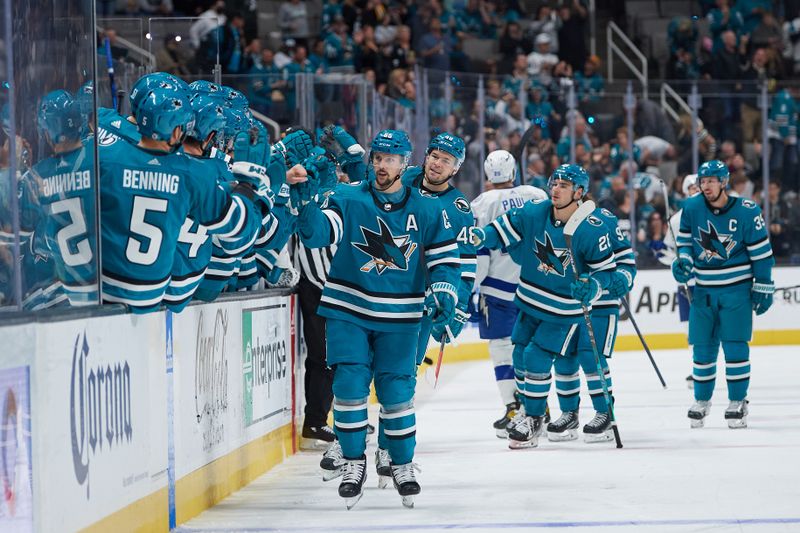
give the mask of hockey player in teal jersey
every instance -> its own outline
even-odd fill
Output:
[[[601,337],[597,338],[601,364],[609,393],[613,391],[611,375],[607,359],[611,357],[615,342],[619,317],[620,299],[626,296],[632,288],[636,272],[635,257],[629,241],[618,225],[618,218],[605,208],[599,208],[592,212],[594,216],[605,224],[609,232],[616,265],[611,284],[603,291],[601,296],[593,306],[591,318],[595,331],[606,333]],[[580,381],[578,372],[566,375],[556,371],[555,381],[561,416],[546,426],[548,440],[555,441],[573,440],[577,438]],[[593,352],[588,345],[578,352],[580,367],[583,371],[595,411],[595,416],[583,429],[586,442],[598,442],[607,441],[613,438],[607,406],[604,397]],[[586,328],[585,324],[581,324],[580,328]]]
[[[256,194],[250,186],[236,186],[231,194],[222,188],[208,166],[175,152],[194,122],[188,95],[182,88],[163,83],[150,91],[135,111],[142,139],[137,147],[117,137],[111,144],[100,144],[101,233],[103,254],[102,296],[104,302],[126,303],[134,312],[147,312],[155,309],[162,303],[164,292],[169,283],[179,231],[188,215],[205,227],[209,234],[216,234],[221,239],[254,238],[260,226],[261,217],[251,200]]]
[[[509,429],[509,446],[513,449],[538,446],[554,364],[556,372],[565,376],[577,374],[579,367],[579,352],[591,349],[581,306],[597,304],[616,278],[616,263],[607,226],[596,216],[590,215],[577,227],[572,242],[572,252],[567,248],[563,233],[564,225],[581,203],[589,184],[588,175],[577,165],[560,165],[551,176],[549,184],[552,199],[530,202],[499,217],[487,226],[474,230],[475,243],[490,249],[518,245],[523,253],[514,254],[515,260],[521,260],[521,271],[515,301],[521,310],[512,334],[514,366],[517,373],[524,369],[523,401],[526,413]],[[576,261],[577,271],[582,272],[580,280],[572,282],[570,261]],[[597,338],[605,338],[606,331],[593,322]],[[607,406],[595,404],[604,411]]]
[[[689,313],[689,342],[693,347],[693,374],[695,402],[688,411],[692,427],[702,427],[710,410],[720,342],[724,353],[729,404],[724,415],[730,428],[742,428],[747,426],[748,404],[747,396],[750,375],[749,344],[752,334],[753,310],[758,316],[767,311],[773,302],[774,284],[772,280],[773,257],[767,229],[759,206],[750,200],[729,196],[726,191],[729,174],[728,168],[720,161],[714,160],[702,164],[697,173],[702,194],[686,199],[676,240],[678,255],[672,265],[673,276],[680,283],[687,283],[693,276],[696,282]]]
[[[426,310],[431,311],[434,327],[450,323],[454,316],[460,275],[458,247],[437,199],[415,188],[404,186],[400,179],[412,151],[406,133],[385,129],[370,143],[370,180],[336,187],[321,207],[311,200],[315,191],[308,186],[298,185],[296,197],[302,205],[298,219],[299,237],[309,249],[338,244],[323,291],[318,313],[327,318],[327,363],[334,371],[334,428],[341,444],[344,460],[339,495],[346,498],[348,509],[360,498],[366,475],[365,439],[368,425],[368,402],[370,383],[374,380],[388,444],[393,481],[406,505],[413,505],[413,496],[421,491],[414,472],[415,420],[413,401],[416,378],[416,351],[421,317]],[[430,270],[431,295],[425,296],[426,267]]]
[[[96,225],[96,187],[93,161],[86,143],[81,141],[82,125],[80,103],[66,91],[58,90],[48,94],[42,99],[38,114],[38,125],[55,155],[39,162],[30,169],[31,178],[38,182],[39,198],[43,219],[37,230],[37,254],[46,257],[54,268],[57,280],[72,306],[98,304]],[[51,293],[47,298],[51,303],[57,296]]]

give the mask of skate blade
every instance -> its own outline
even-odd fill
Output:
[[[389,487],[392,482],[392,480],[391,476],[387,476],[379,475],[378,480],[378,488],[380,489],[384,489],[388,487]]]
[[[505,429],[496,429],[496,437],[502,439],[506,439],[508,436],[508,431]]]
[[[610,429],[602,433],[598,434],[588,434],[584,433],[584,439],[585,443],[593,443],[606,442],[610,441],[614,439],[613,433],[614,432]]]
[[[357,496],[349,498],[345,498],[346,510],[350,510],[359,502],[363,495],[363,490],[362,492],[357,495]]]
[[[324,482],[327,482],[342,476],[343,472],[342,468],[338,468],[334,470],[327,470],[323,469],[322,474],[322,478]]]
[[[730,429],[741,429],[747,427],[747,421],[746,417],[741,419],[727,419],[727,424]]]
[[[704,419],[694,419],[690,418],[690,424],[691,428],[703,428],[704,426]]]
[[[408,495],[406,496],[402,496],[402,505],[407,508],[414,508],[415,499],[413,495]]]
[[[533,439],[529,441],[519,441],[508,439],[508,445],[509,449],[515,450],[522,449],[534,448],[538,446],[538,439]]]
[[[549,441],[554,442],[560,442],[577,440],[578,438],[577,430],[571,429],[564,432],[559,433],[553,432],[547,432],[547,436]]]
[[[301,437],[299,446],[300,450],[305,451],[323,451],[327,449],[332,443],[319,439],[313,439],[309,438]]]

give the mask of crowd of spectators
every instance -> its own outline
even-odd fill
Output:
[[[310,16],[310,4],[301,0],[282,2],[276,15],[282,40],[269,42],[247,27],[252,18],[234,0],[216,0],[188,14],[201,17],[192,26],[189,39],[179,42],[167,35],[158,57],[158,68],[179,75],[208,74],[218,58],[224,75],[239,75],[238,87],[249,95],[253,108],[285,124],[297,121],[295,73],[359,73],[374,82],[376,91],[413,110],[419,102],[418,66],[426,69],[429,93],[426,110],[432,131],[447,129],[464,137],[470,156],[458,184],[470,198],[479,192],[481,176],[479,157],[499,147],[524,156],[525,180],[542,187],[553,168],[571,158],[568,95],[574,89],[578,109],[574,111],[575,159],[591,173],[593,194],[622,219],[633,209],[638,228],[629,228],[641,257],[657,259],[666,215],[659,183],[662,177],[672,185],[670,195],[672,212],[681,207],[683,176],[692,173],[692,122],[686,113],[675,123],[654,100],[639,99],[633,112],[633,168],[627,168],[628,138],[621,93],[607,94],[601,58],[589,54],[587,43],[588,0],[542,1],[528,14],[517,0],[324,0],[318,20]],[[667,73],[682,93],[689,89],[679,81],[699,80],[706,95],[697,125],[700,162],[719,157],[731,167],[731,186],[737,194],[761,201],[761,152],[768,149],[770,173],[779,193],[774,202],[777,222],[770,229],[782,243],[775,255],[800,257],[796,201],[800,189],[796,90],[784,87],[800,64],[800,20],[787,3],[769,0],[700,1],[709,34],[703,37],[697,17],[676,17],[666,31],[670,55]],[[768,140],[763,140],[757,94],[760,83],[768,84],[770,101]],[[469,56],[471,40],[493,41],[496,53],[486,57]],[[316,98],[340,99],[342,95],[317,88]],[[485,92],[481,110],[477,89],[479,76],[483,76]],[[631,180],[637,192],[633,207],[626,191]],[[449,96],[443,88],[447,81],[454,89]]]

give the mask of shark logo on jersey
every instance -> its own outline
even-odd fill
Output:
[[[410,235],[394,236],[386,224],[382,219],[377,218],[379,227],[378,233],[367,228],[360,226],[364,239],[364,243],[351,243],[371,259],[359,269],[363,272],[370,272],[374,267],[380,276],[386,269],[407,271],[410,258],[417,247],[416,243],[411,242]]]
[[[460,211],[464,213],[470,213],[470,205],[467,200],[461,197],[457,197],[454,202],[455,207]]]
[[[568,249],[554,248],[552,241],[548,233],[545,233],[545,242],[543,243],[535,239],[534,253],[540,263],[538,270],[546,274],[555,274],[564,278],[570,259]]]
[[[700,237],[694,239],[703,250],[698,258],[702,260],[710,261],[714,259],[725,260],[729,258],[729,253],[735,246],[737,242],[733,240],[731,234],[720,234],[712,223],[708,220],[706,230],[700,228]]]

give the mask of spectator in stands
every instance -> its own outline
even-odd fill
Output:
[[[657,210],[653,210],[646,219],[645,231],[637,233],[637,265],[643,268],[660,266],[659,257],[662,256],[666,248],[664,241],[668,231],[668,227],[664,222],[661,213]]]
[[[341,71],[352,71],[355,57],[355,44],[352,38],[347,32],[347,27],[343,17],[337,16],[334,20],[332,26],[332,32],[325,37],[325,43],[326,57],[331,68],[337,69]]]
[[[736,4],[743,17],[744,23],[741,33],[749,34],[758,26],[761,21],[763,13],[772,12],[772,0],[737,0]]]
[[[533,123],[538,124],[541,128],[541,133],[543,138],[548,139],[551,137],[552,126],[560,122],[561,118],[556,112],[551,103],[547,101],[547,95],[546,90],[539,82],[533,82],[529,93],[530,97],[526,106],[526,117]]]
[[[796,74],[800,74],[800,17],[787,21],[783,23],[783,43],[784,55],[790,63],[790,72]]]
[[[788,177],[791,181],[798,170],[797,127],[798,107],[789,89],[783,89],[774,96],[771,103],[769,112],[768,133],[770,152],[769,164],[771,176],[781,180]]]
[[[603,94],[604,86],[604,82],[602,77],[598,71],[600,66],[600,58],[595,55],[586,59],[582,71],[576,72],[574,77],[576,90],[576,94],[580,102],[584,102],[597,101]]]
[[[322,74],[327,73],[329,68],[327,60],[325,56],[325,44],[323,39],[314,40],[311,45],[311,52],[308,58],[316,74]]]
[[[195,49],[200,48],[201,43],[210,32],[220,26],[224,25],[227,19],[225,13],[225,1],[219,0],[210,6],[210,8],[201,14],[196,22],[192,24],[189,31],[190,37],[190,44]]]
[[[716,0],[716,7],[709,12],[707,16],[709,27],[713,41],[712,53],[715,53],[723,47],[722,34],[727,31],[732,31],[738,36],[742,30],[744,23],[743,17],[738,9],[730,6],[731,0]]]
[[[667,67],[668,71],[667,75],[669,79],[680,80],[696,80],[700,78],[700,67],[694,53],[690,51],[679,49],[670,59]]]
[[[378,69],[381,55],[379,46],[375,40],[375,32],[373,26],[365,25],[361,30],[354,33],[353,39],[356,46],[356,50],[354,64],[356,72],[363,72],[367,70],[372,70],[374,71]],[[385,80],[380,81],[385,82]]]
[[[527,177],[527,184],[537,187],[545,191],[549,194],[549,188],[547,185],[548,180],[544,161],[539,153],[534,152],[528,156]]]
[[[692,131],[691,116],[685,113],[680,115],[679,126],[677,137],[678,174],[689,174],[696,173],[697,169],[692,168]],[[697,133],[699,153],[699,160],[700,164],[715,158],[717,150],[717,141],[708,131],[704,126],[703,121],[699,119],[697,121]]]
[[[531,51],[529,41],[524,38],[521,26],[518,22],[513,22],[506,25],[500,37],[499,47],[502,58],[499,67],[499,72],[504,73],[509,73],[516,67],[516,63],[520,55],[526,57]]]
[[[305,2],[300,0],[290,0],[287,2],[282,2],[278,14],[278,21],[282,34],[283,39],[293,38],[299,44],[306,45],[310,34],[309,27],[309,18]]]
[[[188,65],[189,61],[189,56],[183,49],[181,45],[183,41],[177,41],[175,35],[170,34],[165,37],[163,48],[156,53],[156,60],[157,70],[182,77],[190,75],[191,73]]]
[[[116,30],[112,28],[108,28],[101,34],[98,49],[98,54],[104,57],[106,56],[106,52],[105,48],[106,44],[105,40],[108,40],[112,59],[117,61],[125,59],[128,55],[128,49],[118,45],[117,40],[117,34]]]
[[[449,37],[442,33],[442,22],[437,18],[432,18],[429,24],[429,32],[421,38],[419,47],[420,53],[426,68],[443,73],[450,69],[450,53],[452,50],[452,44]]]
[[[580,0],[572,0],[570,4],[565,3],[559,9],[561,24],[558,33],[558,55],[560,59],[568,62],[575,72],[583,67],[588,55],[585,37],[586,32],[585,28],[588,11],[582,4]]]
[[[359,9],[356,4],[356,0],[342,0],[341,11],[341,16],[348,29],[353,30],[359,17]],[[331,25],[331,29],[333,32],[333,26],[338,16],[334,16]]]
[[[671,56],[675,56],[679,50],[684,50],[692,53],[696,51],[698,38],[698,32],[697,27],[692,18],[684,16],[682,17],[676,17],[671,20],[667,30],[667,34]]]
[[[772,48],[776,50],[780,50],[782,46],[783,36],[781,27],[774,15],[770,12],[766,12],[762,14],[761,22],[753,30],[750,37],[750,41],[755,48],[761,47]]]
[[[508,106],[508,110],[505,116],[505,121],[500,130],[500,135],[509,135],[514,132],[520,133],[521,136],[530,126],[530,122],[525,116],[523,112],[522,103],[517,99],[513,99]]]
[[[523,54],[518,54],[515,59],[510,74],[504,77],[502,87],[503,94],[508,94],[515,98],[520,96],[521,90],[526,90],[529,84],[528,68],[527,61],[527,56]]]
[[[286,104],[289,114],[292,115],[296,109],[296,75],[302,73],[314,73],[314,68],[307,56],[307,49],[303,46],[296,46],[292,60],[282,71],[283,77],[286,82],[286,87],[284,91],[286,98]]]
[[[731,175],[729,183],[730,188],[729,195],[736,197],[741,197],[747,199],[752,199],[752,193],[754,189],[754,185],[744,173],[736,173]]]
[[[577,155],[577,146],[581,145],[583,150],[583,154],[591,154],[592,146],[585,117],[579,111],[575,111],[575,124],[574,128],[576,141],[575,142]],[[556,152],[562,162],[569,162],[571,146],[569,122],[569,111],[566,117],[566,123],[563,128],[556,148]]]
[[[752,95],[742,97],[740,108],[742,143],[751,143],[761,137],[761,112],[758,105],[758,98],[757,93],[760,89],[761,84],[765,83],[770,84],[773,76],[768,67],[768,53],[766,48],[757,48],[753,53],[751,60],[741,74],[741,78],[750,82],[745,85],[745,93]]]
[[[243,32],[245,21],[244,16],[239,12],[234,12],[228,16],[228,22],[224,27],[220,33],[219,51],[219,60],[224,73],[229,74],[235,74],[240,73],[243,67],[243,57],[245,46],[245,41]]]
[[[796,227],[791,223],[798,218],[795,212],[795,206],[781,197],[781,184],[780,180],[771,180],[769,184],[768,196],[770,217],[769,226],[770,238],[774,254],[780,257],[784,257],[792,254],[792,247],[793,243],[792,234],[797,232]]]
[[[628,161],[629,156],[628,137],[628,131],[626,126],[621,126],[616,131],[616,141],[611,145],[609,157],[614,172],[619,171],[624,162]],[[634,165],[638,166],[641,155],[641,151],[637,145],[633,143],[633,155],[632,157]]]
[[[547,33],[540,33],[535,40],[535,48],[533,52],[528,55],[528,72],[531,77],[538,77],[543,84],[549,84],[553,67],[559,62],[557,56],[551,52],[552,39]]]
[[[379,45],[383,47],[391,45],[397,36],[398,28],[401,24],[400,12],[397,6],[390,6],[387,12],[383,17],[380,24],[375,27],[375,40]]]
[[[283,45],[274,56],[274,63],[277,68],[282,70],[284,68],[292,61],[296,47],[296,43],[294,39],[287,39],[283,44]]]
[[[281,70],[274,65],[274,53],[270,48],[264,48],[261,54],[261,60],[251,68],[250,72],[248,97],[250,101],[250,105],[258,111],[272,118],[273,110],[273,101],[282,102],[286,99],[281,91],[286,85]]]
[[[138,7],[141,13],[145,15],[168,16],[172,15],[173,11],[173,7],[172,0],[137,0]]]
[[[551,52],[558,53],[558,30],[560,26],[560,21],[556,14],[548,3],[543,2],[539,6],[535,19],[528,28],[529,40],[534,41],[540,34],[545,34],[550,38]]]
[[[342,15],[342,7],[339,2],[339,0],[323,0],[323,8],[321,18],[321,34],[324,35],[329,32],[334,18]]]

